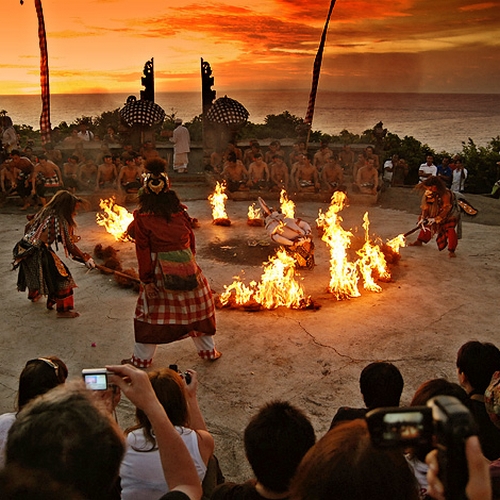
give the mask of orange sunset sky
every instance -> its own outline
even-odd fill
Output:
[[[309,89],[312,67],[325,18],[330,4],[329,0],[79,0],[42,0],[48,39],[51,93],[138,92],[144,63],[153,56],[155,61],[156,91],[200,91],[200,56],[211,64],[218,93],[233,89]],[[500,93],[500,1],[426,0],[337,0],[330,23],[319,88],[324,90],[353,91]],[[39,94],[39,55],[36,14],[33,0],[26,0],[23,6],[16,0],[1,0],[0,61],[0,94]]]

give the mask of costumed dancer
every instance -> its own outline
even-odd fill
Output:
[[[53,197],[26,225],[24,237],[17,243],[13,251],[14,260],[13,269],[19,268],[17,287],[19,291],[25,291],[28,287],[28,299],[36,303],[42,296],[47,296],[47,307],[50,311],[56,306],[57,318],[74,318],[79,316],[78,312],[74,311],[73,289],[76,285],[69,270],[53,249],[52,244],[58,250],[61,243],[67,256],[71,255],[74,260],[83,261],[88,269],[95,268],[95,264],[90,255],[81,251],[74,243],[80,239],[74,233],[76,226],[74,218],[76,211],[76,205],[83,201],[64,189],[56,193]]]
[[[269,208],[263,199],[259,197],[258,201],[266,216],[265,221],[266,230],[271,240],[278,244],[283,245],[284,249],[294,257],[300,267],[309,269],[313,269],[315,265],[314,254],[314,244],[312,240],[312,231],[310,225],[300,218],[287,218],[283,213]]]
[[[213,336],[216,331],[215,309],[213,297],[208,283],[197,264],[195,258],[195,240],[190,218],[175,192],[169,189],[169,180],[165,172],[166,162],[159,158],[148,160],[145,165],[147,173],[144,179],[144,185],[138,192],[139,209],[134,212],[134,219],[128,229],[128,233],[135,241],[139,272],[141,283],[134,319],[135,345],[132,358],[122,360],[122,364],[129,363],[140,368],[148,368],[151,364],[158,344],[170,343],[191,336],[201,359],[216,360],[222,355],[216,350]]]
[[[422,198],[421,207],[422,211],[419,220],[421,228],[416,241],[410,244],[410,246],[422,246],[423,243],[428,243],[436,233],[436,243],[440,251],[447,247],[449,252],[449,257],[452,258],[456,257],[455,252],[461,232],[460,209],[455,195],[449,190],[441,179],[433,175],[420,183],[417,188],[424,191]],[[458,229],[458,236],[456,229]]]

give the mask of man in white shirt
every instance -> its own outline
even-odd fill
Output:
[[[433,164],[434,157],[430,153],[426,157],[426,163],[421,164],[419,168],[419,177],[420,183],[431,177],[437,175],[437,167]]]
[[[174,156],[173,167],[175,172],[182,173],[186,173],[188,165],[188,155],[190,151],[190,135],[188,129],[182,125],[182,119],[178,118],[174,122],[176,126],[169,140],[174,143]]]

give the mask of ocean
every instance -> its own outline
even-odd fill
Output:
[[[500,134],[500,94],[429,94],[407,93],[354,93],[323,91],[319,88],[312,128],[330,134],[337,134],[346,128],[349,132],[359,134],[382,120],[385,129],[401,137],[412,136],[421,142],[427,144],[437,152],[455,153],[462,150],[462,143],[471,138],[478,146],[486,146],[489,141]],[[227,93],[228,97],[238,100],[246,107],[250,114],[249,120],[255,123],[264,123],[265,116],[288,111],[294,116],[303,117],[307,107],[309,92],[286,90],[236,90]],[[123,106],[129,94],[110,93],[106,94],[54,94],[51,98],[51,121],[53,127],[65,121],[69,124],[81,116],[96,116]],[[35,130],[39,129],[39,119],[41,104],[39,96],[12,96],[0,95],[0,110],[6,110],[16,124],[32,125]],[[168,113],[189,121],[201,113],[201,94],[197,92],[157,92],[156,101]],[[225,93],[218,93],[217,97],[222,97]]]

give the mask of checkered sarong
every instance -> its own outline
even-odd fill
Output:
[[[215,333],[215,307],[213,297],[207,280],[198,267],[198,279],[199,285],[196,289],[189,291],[176,291],[166,290],[163,286],[163,274],[158,263],[155,268],[155,281],[159,290],[158,297],[152,299],[146,297],[145,289],[141,286],[135,312],[134,326],[136,342],[147,343],[168,343],[184,337],[193,332],[211,335]],[[156,254],[152,254],[153,261],[157,262]]]

